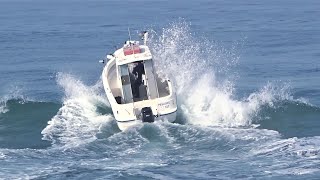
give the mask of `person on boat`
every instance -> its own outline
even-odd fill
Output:
[[[136,77],[134,82],[133,85],[133,94],[135,98],[139,98],[140,97],[139,94],[139,88],[142,83],[142,75],[145,74],[144,66],[142,62],[140,60],[133,69],[132,74]]]

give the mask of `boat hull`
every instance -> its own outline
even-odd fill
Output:
[[[148,47],[144,45],[139,45],[140,53],[131,51],[134,47],[130,47],[130,43],[118,50],[110,57],[102,73],[102,80],[107,97],[118,125],[119,129],[123,131],[137,124],[144,122],[165,121],[172,122],[176,120],[177,104],[176,95],[173,88],[172,83],[169,79],[161,79],[156,73],[153,66],[152,57]],[[126,49],[129,44],[130,50]],[[138,49],[138,45],[134,46]]]

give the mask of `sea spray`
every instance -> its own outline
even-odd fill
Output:
[[[7,104],[5,103],[8,103],[4,100],[1,100],[0,103],[0,114],[8,112],[10,110],[7,108]]]
[[[226,76],[226,75],[232,67],[236,65],[239,59],[237,55],[234,47],[229,50],[223,48],[216,43],[211,42],[203,38],[195,38],[191,32],[190,25],[183,20],[171,24],[168,28],[164,28],[162,32],[158,33],[154,31],[151,31],[151,36],[149,45],[153,54],[155,66],[159,75],[163,77],[170,76],[175,82],[178,94],[183,93],[184,89],[187,89],[193,86],[193,83],[203,75],[208,73],[212,76],[216,76],[217,72],[224,73],[225,78],[221,81],[228,81],[228,78],[232,75]]]
[[[59,110],[57,114],[48,122],[48,126],[42,131],[44,141],[45,140],[49,140],[53,142],[53,144],[66,144],[72,147],[77,146],[81,144],[90,142],[96,139],[95,135],[99,132],[99,128],[105,123],[113,120],[112,114],[102,115],[96,111],[99,104],[104,104],[105,108],[108,108],[108,104],[105,96],[101,91],[101,81],[99,80],[95,85],[91,86],[86,86],[78,79],[69,74],[58,73],[57,78],[57,83],[64,89],[65,95],[63,102],[63,106]]]
[[[175,85],[178,98],[179,107],[189,123],[210,126],[225,126],[229,127],[246,126],[252,124],[252,117],[256,115],[262,105],[271,105],[276,101],[286,99],[290,97],[289,86],[285,85],[276,86],[271,83],[268,83],[258,91],[252,93],[247,97],[236,99],[234,96],[234,79],[238,74],[231,71],[237,64],[240,57],[237,53],[237,47],[233,46],[229,50],[220,46],[219,44],[200,38],[195,38],[191,32],[190,25],[182,20],[172,24],[169,28],[165,28],[160,34],[152,30],[150,44],[155,60],[155,66],[159,75],[163,77],[169,76],[173,81]]]
[[[7,94],[1,97],[0,98],[0,114],[5,113],[6,113],[10,110],[8,106],[8,101],[13,100],[15,100],[22,104],[26,102],[27,101],[33,101],[31,98],[27,98],[22,91],[23,91],[21,87],[17,86],[12,86],[9,88],[9,92],[7,92]]]

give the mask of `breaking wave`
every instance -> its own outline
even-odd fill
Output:
[[[290,86],[287,84],[278,85],[268,82],[259,90],[250,94],[248,97],[238,98],[235,97],[234,79],[236,74],[231,72],[232,68],[236,67],[239,57],[236,50],[238,42],[230,49],[221,48],[219,44],[210,42],[204,39],[196,39],[191,32],[188,24],[184,22],[178,22],[163,30],[159,35],[156,31],[151,31],[150,47],[153,52],[155,61],[155,66],[161,77],[169,76],[175,84],[180,114],[179,113],[178,120],[185,119],[188,124],[204,126],[233,127],[252,127],[253,123],[262,118],[256,118],[259,114],[262,107],[272,107],[279,102],[286,101],[300,101],[293,98],[290,93]],[[92,86],[85,85],[80,79],[68,74],[58,73],[57,78],[58,85],[63,88],[65,96],[63,100],[63,105],[55,116],[48,122],[48,126],[42,131],[43,139],[52,141],[54,144],[61,143],[66,144],[70,143],[81,144],[86,141],[90,142],[97,138],[96,135],[99,133],[102,126],[113,120],[113,116],[103,89],[101,79]],[[107,112],[101,113],[100,109],[107,109]],[[218,78],[223,74],[223,78]]]
[[[260,118],[261,114],[261,110],[265,110],[265,107],[273,108],[277,108],[276,105],[283,101],[307,103],[301,100],[294,99],[290,93],[290,87],[288,84],[276,85],[267,81],[265,86],[246,97],[238,98],[235,97],[234,79],[236,74],[231,73],[232,68],[236,67],[239,57],[236,51],[237,42],[231,49],[220,48],[219,44],[197,39],[192,34],[187,23],[183,22],[173,24],[159,33],[151,31],[150,47],[153,52],[155,61],[155,66],[160,76],[168,76],[173,80],[178,98],[179,111],[178,121],[182,122],[181,119],[186,120],[187,124],[205,127],[214,127],[225,128],[242,127],[246,128],[257,127],[254,123],[258,123],[264,118]],[[108,137],[114,134],[109,132],[120,132],[115,128],[111,109],[104,92],[101,80],[97,81],[94,85],[90,86],[85,85],[79,78],[63,73],[58,73],[57,78],[57,82],[64,92],[63,105],[54,117],[49,121],[47,126],[42,132],[44,140],[52,141],[53,144],[60,144],[73,146],[77,146],[87,142],[91,142],[99,138],[99,134],[107,135]],[[160,128],[162,133],[167,133],[164,128]],[[221,74],[224,74],[224,78],[220,78]]]
[[[156,68],[161,76],[168,76],[173,78],[175,84],[178,97],[178,102],[181,110],[188,123],[209,126],[221,126],[234,127],[251,125],[253,117],[259,112],[261,106],[266,105],[272,106],[276,101],[290,100],[294,100],[290,94],[290,86],[286,84],[280,85],[276,85],[266,81],[266,85],[256,92],[251,93],[247,98],[236,99],[234,95],[234,80],[238,74],[231,72],[232,68],[236,67],[239,57],[236,50],[239,43],[234,43],[234,46],[229,49],[221,48],[219,44],[202,39],[197,39],[193,36],[187,23],[182,21],[182,22],[175,23],[168,28],[164,28],[160,35],[152,30],[151,46],[154,56]]]
[[[99,106],[108,109],[109,105],[106,98],[103,94],[101,84],[102,86],[101,79],[94,86],[86,86],[78,79],[69,74],[58,73],[57,78],[57,83],[64,89],[65,95],[63,101],[63,105],[58,112],[48,123],[47,127],[42,130],[43,140],[50,140],[54,144],[61,144],[74,147],[86,143],[94,141],[97,137],[96,136],[102,126],[113,119],[111,113],[104,115],[99,111]]]

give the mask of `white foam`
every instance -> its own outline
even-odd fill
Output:
[[[183,112],[189,123],[207,126],[225,126],[229,127],[246,126],[252,124],[252,116],[256,114],[262,105],[268,105],[272,106],[275,101],[289,98],[288,86],[284,85],[278,87],[269,83],[260,90],[249,95],[249,97],[238,100],[234,98],[233,77],[237,75],[231,72],[232,67],[236,66],[239,59],[235,46],[228,49],[223,48],[217,44],[206,40],[194,38],[187,23],[183,22],[174,23],[168,28],[164,29],[160,36],[155,33],[151,35],[151,49],[154,55],[155,63],[158,73],[162,76],[168,76],[173,79],[178,95],[178,102]],[[218,74],[224,78],[217,78]]]
[[[0,159],[5,159],[6,157],[6,155],[4,153],[0,152]]]
[[[99,128],[105,123],[110,121],[113,119],[111,115],[102,115],[97,112],[97,104],[103,104],[107,106],[108,103],[104,94],[100,91],[101,81],[99,81],[93,86],[87,86],[83,84],[80,80],[69,74],[59,73],[57,76],[57,81],[60,86],[64,89],[65,95],[63,105],[59,110],[57,114],[49,121],[47,127],[42,131],[43,139],[52,141],[54,145],[55,144],[62,144],[73,147],[86,143],[91,142],[96,139],[95,135],[99,132]]]
[[[302,175],[305,174],[319,173],[319,169],[318,166],[320,162],[320,149],[319,147],[320,143],[320,139],[319,135],[314,137],[310,137],[298,138],[295,137],[287,139],[275,139],[264,142],[257,142],[250,148],[252,148],[249,153],[257,159],[255,156],[263,157],[266,158],[275,159],[277,163],[269,164],[268,161],[258,163],[262,166],[268,169],[267,171],[274,174]]]
[[[152,31],[149,45],[154,56],[155,65],[160,76],[168,76],[174,80],[176,84],[177,92],[182,93],[185,89],[193,87],[194,80],[195,81],[204,74],[214,71],[227,73],[237,62],[239,58],[235,52],[235,48],[228,49],[223,48],[216,43],[210,42],[205,39],[194,38],[191,32],[189,24],[183,21],[179,21],[170,25],[170,27],[166,28],[158,35],[156,32]],[[210,73],[210,76],[214,76],[216,73]]]
[[[0,114],[3,114],[9,111],[9,108],[8,110],[6,103],[8,102],[4,101],[0,101]]]
[[[295,137],[287,139],[276,139],[272,141],[270,141],[264,144],[259,147],[253,148],[251,152],[256,155],[265,154],[271,154],[276,155],[285,153],[296,156],[301,157],[307,157],[312,158],[320,157],[320,147],[319,149],[320,141],[320,137],[318,136],[313,136],[315,137],[311,137],[297,138]]]
[[[291,167],[291,168],[276,170],[273,172],[275,173],[283,175],[303,175],[317,173],[319,172],[319,169],[317,168],[311,168],[295,167]]]

